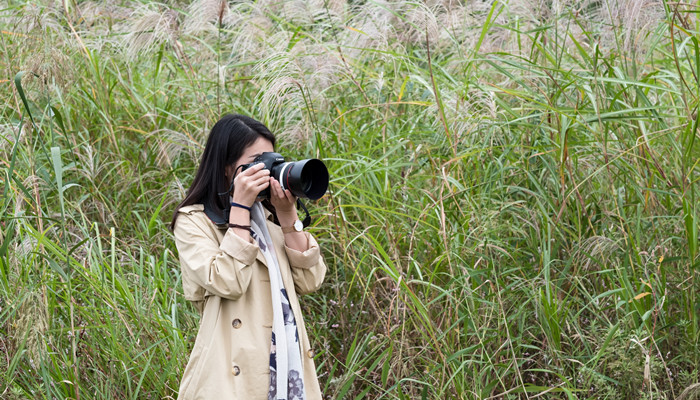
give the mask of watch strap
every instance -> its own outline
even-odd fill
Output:
[[[300,232],[303,230],[303,225],[300,220],[296,220],[292,226],[288,227],[282,227],[282,231],[283,233]],[[296,226],[299,225],[299,227]]]

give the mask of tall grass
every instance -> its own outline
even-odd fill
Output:
[[[429,2],[341,1],[56,2],[0,1],[0,94],[0,177],[2,184],[0,244],[0,398],[173,398],[196,334],[198,314],[183,298],[177,254],[166,224],[192,178],[209,128],[224,112],[241,112],[260,118],[279,136],[282,153],[294,158],[322,156],[331,171],[330,193],[311,207],[315,216],[311,230],[321,243],[330,270],[322,290],[302,300],[324,395],[334,399],[482,399],[551,398],[584,399],[691,399],[700,379],[700,325],[698,231],[700,56],[698,10],[693,5],[652,0]]]

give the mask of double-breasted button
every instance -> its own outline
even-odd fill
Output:
[[[240,319],[237,318],[232,321],[232,327],[236,329],[239,329],[241,327],[242,323]]]
[[[315,354],[314,350],[310,349],[307,351],[307,355],[309,358],[313,358]]]
[[[237,376],[241,373],[240,368],[237,366],[233,366],[232,369],[232,375]]]

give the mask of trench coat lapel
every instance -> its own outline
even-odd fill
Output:
[[[278,261],[280,264],[280,271],[285,288],[289,287],[290,283],[293,284],[293,282],[289,273],[289,268],[286,262],[286,257],[282,257],[285,251],[284,246],[284,237],[279,227],[273,223],[268,223],[267,226],[271,238],[274,243],[280,243],[281,245],[275,248],[278,256]]]
[[[273,244],[282,243],[279,247],[275,246],[275,249],[280,267],[280,271],[285,287],[289,287],[289,285],[293,285],[293,280],[289,272],[289,268],[286,262],[286,258],[281,256],[285,253],[284,244],[284,237],[279,227],[268,220],[266,222],[268,231],[272,240]],[[256,260],[260,261],[264,265],[269,269],[269,266],[261,250],[259,249],[256,255]]]
[[[268,267],[267,262],[261,250],[259,248],[256,256],[256,260],[258,261],[266,267]]]

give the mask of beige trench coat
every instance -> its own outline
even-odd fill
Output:
[[[267,399],[269,387],[269,364],[272,323],[272,311],[269,276],[265,259],[257,244],[245,241],[230,230],[220,230],[207,217],[201,204],[181,207],[173,230],[181,264],[183,287],[186,299],[192,301],[201,314],[199,331],[180,385],[178,399],[199,399],[216,400],[235,399],[248,400]],[[285,247],[281,228],[268,220],[268,228],[276,250],[283,280],[298,327],[307,400],[321,400],[321,394],[313,359],[314,353],[310,346],[297,295],[305,294],[318,290],[324,278],[326,269],[318,244],[310,234],[306,233],[310,247],[304,253]]]

